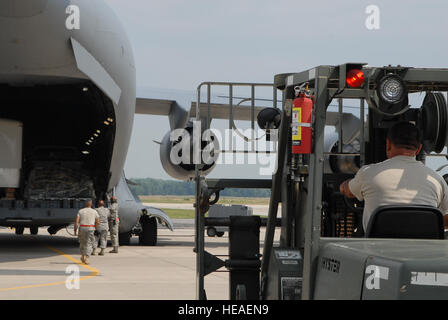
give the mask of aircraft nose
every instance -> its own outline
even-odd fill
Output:
[[[18,18],[29,17],[37,15],[43,13],[47,5],[48,0],[2,0],[0,3],[0,16],[12,18]]]
[[[0,0],[0,46],[1,50],[0,69],[0,74],[22,74],[49,75],[71,74],[76,71],[74,58],[70,43],[71,30],[67,30],[66,23],[67,17],[66,8],[70,4],[70,0]]]

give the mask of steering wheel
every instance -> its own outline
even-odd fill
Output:
[[[348,208],[356,213],[362,213],[364,208],[364,201],[360,201],[356,198],[349,198],[344,195],[343,197],[344,201],[344,202]]]

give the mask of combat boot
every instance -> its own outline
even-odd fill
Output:
[[[81,262],[84,263],[85,263],[85,257],[83,254],[81,257]]]
[[[96,249],[93,249],[92,253],[90,254],[93,256],[97,255],[96,254]]]
[[[118,246],[114,246],[114,249],[108,252],[111,253],[118,253]]]
[[[90,264],[89,261],[88,257],[90,256],[85,256],[84,263],[84,264],[89,265]]]
[[[106,249],[102,248],[99,254],[101,256],[105,255],[104,254],[104,250]]]

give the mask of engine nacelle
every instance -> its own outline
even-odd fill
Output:
[[[327,173],[337,173],[356,174],[360,167],[360,156],[342,155],[330,155],[325,157],[324,172]],[[324,146],[326,152],[337,153],[338,149],[338,134],[332,134],[325,137],[325,141]],[[350,143],[343,146],[342,153],[360,153],[360,141],[356,138]]]
[[[165,171],[172,177],[179,180],[189,180],[195,178],[195,161],[204,166],[200,171],[201,175],[207,175],[214,169],[219,152],[219,143],[215,136],[209,130],[210,134],[201,134],[202,139],[200,145],[200,151],[195,147],[193,131],[193,126],[190,122],[185,129],[171,131],[166,134],[162,140],[160,147],[160,160]],[[200,159],[195,159],[195,153],[197,158],[199,155]]]

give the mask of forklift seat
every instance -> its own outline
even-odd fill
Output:
[[[444,226],[443,215],[439,209],[434,207],[421,205],[389,205],[379,207],[373,212],[367,227],[366,238],[396,238],[419,239],[444,239]]]

